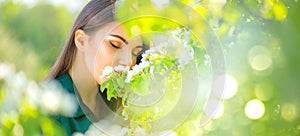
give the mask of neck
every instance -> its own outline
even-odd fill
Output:
[[[77,52],[71,69],[68,71],[71,77],[84,104],[88,106],[91,110],[96,106],[96,98],[98,91],[97,83],[96,82],[93,77],[93,76],[89,71],[85,64],[84,60],[83,55],[81,52]]]

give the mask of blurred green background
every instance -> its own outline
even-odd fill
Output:
[[[232,82],[227,86],[231,90],[225,98],[219,98],[222,105],[218,115],[214,116],[214,119],[205,126],[195,130],[204,135],[213,136],[227,135],[240,136],[264,135],[273,136],[278,136],[300,135],[300,53],[298,53],[300,49],[300,2],[297,0],[203,0],[199,1],[183,0],[183,2],[192,7],[203,15],[218,36],[222,46],[226,61],[226,72]],[[33,3],[11,0],[0,0],[0,62],[8,62],[14,64],[17,70],[23,70],[29,78],[38,81],[42,81],[46,76],[62,48],[75,17],[86,2],[85,0],[72,1],[67,4],[53,1],[37,1]],[[192,135],[192,131],[187,134]],[[70,3],[78,3],[74,5]]]
[[[0,41],[1,47],[0,54],[0,61],[9,62],[14,63],[18,70],[24,70],[29,77],[31,78],[40,80],[45,78],[49,69],[53,64],[60,51],[61,50],[77,12],[82,8],[85,1],[73,1],[73,3],[77,3],[77,6],[66,6],[67,1],[63,2],[55,1],[50,2],[45,0],[39,1],[24,1],[6,0],[0,2]],[[77,7],[79,9],[73,9]]]

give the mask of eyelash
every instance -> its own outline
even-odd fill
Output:
[[[122,47],[119,47],[114,44],[110,41],[109,42],[111,45],[112,46],[117,49],[120,49]]]

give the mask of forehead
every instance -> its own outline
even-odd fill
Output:
[[[121,36],[127,40],[130,38],[126,35],[126,33],[125,28],[119,23],[115,22],[111,22],[107,24],[103,27],[99,29],[95,35],[98,37],[105,37],[112,34]]]
[[[121,24],[117,22],[110,22],[103,27],[98,30],[94,36],[92,36],[92,40],[96,40],[95,42],[99,43],[99,40],[104,41],[107,36],[112,35],[116,35],[120,36],[126,40],[129,44],[125,46],[127,47],[131,47],[137,45],[141,45],[143,42],[141,37],[139,36],[130,37],[126,34],[125,27]]]

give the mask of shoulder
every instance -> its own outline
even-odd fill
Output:
[[[53,80],[61,85],[61,86],[64,90],[69,92],[70,93],[74,94],[74,85],[72,80],[69,74],[67,72],[61,75],[54,79],[56,80]]]

